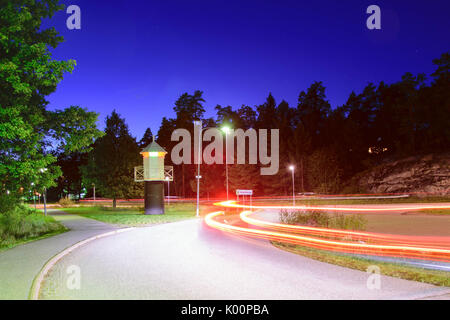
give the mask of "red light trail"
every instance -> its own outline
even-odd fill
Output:
[[[280,209],[303,210],[324,210],[331,211],[354,212],[381,212],[421,210],[430,209],[450,209],[450,205],[445,204],[441,205],[430,205],[416,204],[412,203],[407,206],[400,207],[380,208],[369,208],[365,207],[357,208],[351,207],[323,206],[291,206],[271,205],[267,206],[257,205],[247,205],[239,204],[235,201],[229,200],[231,201],[225,201],[214,203],[214,205],[224,207],[234,208],[253,209]]]
[[[219,218],[223,212],[216,212],[209,214],[205,217],[205,223],[213,228],[228,232],[245,236],[277,241],[331,251],[358,254],[395,257],[450,262],[450,237],[415,236],[397,235],[322,228],[269,222],[251,217],[252,211],[243,211],[240,215],[241,221],[255,227],[243,227],[221,222]],[[231,208],[254,209],[283,209],[358,212],[379,212],[432,209],[450,209],[449,205],[445,204],[441,205],[412,204],[407,206],[388,208],[361,208],[314,206],[278,206],[270,205],[266,206],[256,205],[251,206],[239,204],[234,201],[222,201],[214,205]]]

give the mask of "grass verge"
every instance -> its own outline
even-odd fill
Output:
[[[419,213],[423,213],[429,215],[450,215],[450,209],[434,209],[432,210],[420,210]]]
[[[31,242],[48,238],[58,235],[65,232],[69,231],[69,229],[62,227],[60,230],[52,232],[47,233],[40,236],[26,238],[24,239],[17,240],[6,245],[0,246],[0,252],[2,252],[15,247],[21,245]]]
[[[79,215],[107,223],[120,225],[123,226],[142,226],[173,222],[195,218],[196,210],[195,204],[191,203],[176,203],[174,204],[166,205],[165,215],[145,215],[143,207],[126,208],[122,207],[114,209],[110,207],[88,206],[73,207],[60,209],[65,212]],[[208,206],[200,206],[200,215],[207,211]]]
[[[20,205],[4,213],[0,214],[0,252],[18,245],[45,238],[67,231],[67,229],[60,223],[56,221],[53,217],[45,216],[41,212]]]
[[[392,263],[373,260],[365,258],[355,257],[313,248],[306,248],[301,246],[272,241],[271,243],[276,247],[289,252],[297,254],[320,261],[362,271],[366,271],[369,266],[376,265],[380,268],[381,274],[407,280],[411,280],[441,286],[445,286],[450,287],[450,273],[445,271],[432,270]]]

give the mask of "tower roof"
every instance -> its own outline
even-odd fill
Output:
[[[146,147],[141,151],[141,153],[146,152],[162,152],[167,153],[161,146],[154,141],[153,141]]]

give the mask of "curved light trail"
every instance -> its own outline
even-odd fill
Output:
[[[266,206],[260,205],[252,205],[238,204],[236,201],[231,200],[225,201],[214,203],[214,205],[224,207],[232,208],[253,209],[280,209],[303,210],[322,210],[331,211],[354,212],[380,212],[403,211],[412,211],[410,210],[418,211],[416,210],[450,209],[450,205],[445,204],[441,205],[410,204],[410,206],[399,207],[385,208],[370,208],[364,207],[356,208],[344,207],[332,206],[334,207],[326,206],[292,206],[270,205]]]
[[[254,227],[245,227],[233,225],[220,221],[220,216],[224,213],[220,211],[209,214],[205,217],[205,223],[211,227],[224,231],[251,237],[272,240],[325,250],[348,253],[395,257],[450,262],[450,237],[412,236],[385,234],[313,227],[270,222],[250,217],[252,211],[243,211],[240,215],[240,220]],[[254,209],[281,209],[339,211],[354,212],[379,212],[432,209],[450,209],[449,205],[430,205],[414,204],[408,207],[378,208],[360,208],[313,206],[282,206],[270,205],[266,206],[258,205],[247,205],[239,204],[235,201],[222,201],[214,205],[231,208]]]
[[[252,212],[248,211],[245,211],[240,214],[240,218],[245,222],[249,224],[269,229],[297,233],[327,237],[350,239],[354,241],[363,241],[386,244],[411,245],[416,245],[418,244],[429,247],[447,247],[450,249],[450,237],[411,236],[407,236],[366,232],[351,231],[347,230],[313,227],[275,223],[249,217]]]

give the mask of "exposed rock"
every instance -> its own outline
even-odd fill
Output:
[[[385,163],[361,174],[355,180],[359,190],[363,190],[372,193],[400,193],[402,192],[409,193],[443,195],[450,195],[450,153],[437,155],[433,154],[422,156],[412,157]]]

